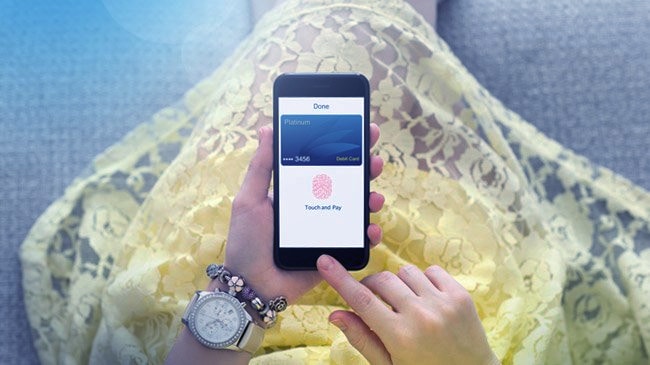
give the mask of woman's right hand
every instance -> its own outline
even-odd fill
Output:
[[[442,268],[433,265],[423,272],[413,265],[402,267],[397,274],[383,272],[371,275],[358,282],[333,258],[324,254],[318,259],[317,266],[320,274],[342,297],[354,311],[334,311],[328,319],[343,331],[351,344],[372,364],[500,364],[490,347],[473,302],[468,292]],[[381,300],[374,295],[380,295]]]

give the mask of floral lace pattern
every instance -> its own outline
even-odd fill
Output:
[[[383,244],[372,251],[370,263],[357,277],[411,263],[423,269],[435,263],[444,267],[471,292],[492,347],[504,363],[647,363],[650,343],[650,195],[622,178],[594,165],[551,141],[495,100],[463,67],[441,39],[410,6],[397,0],[381,2],[321,0],[308,2],[288,1],[261,20],[253,33],[220,69],[187,93],[179,105],[163,110],[95,160],[92,172],[80,178],[37,221],[22,247],[25,301],[42,363],[162,363],[181,326],[179,319],[193,291],[208,283],[202,269],[209,263],[223,260],[230,208],[255,145],[255,129],[272,121],[272,80],[283,71],[361,71],[371,80],[371,117],[383,130],[376,152],[387,162],[384,173],[371,187],[386,195],[386,209],[372,219],[384,228]],[[327,321],[329,312],[345,305],[335,292],[322,283],[281,315],[277,325],[269,331],[254,363],[316,363],[353,364],[365,361]]]

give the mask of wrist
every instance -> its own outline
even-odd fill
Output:
[[[210,349],[200,344],[187,328],[183,328],[169,354],[165,362],[167,365],[178,364],[248,364],[253,355],[243,351],[235,351],[223,349]]]
[[[250,305],[243,308],[251,309],[257,312],[255,317],[259,316],[265,328],[270,328],[275,324],[276,318],[278,313],[286,309],[287,305],[287,299],[283,296],[275,297],[269,300],[258,294],[256,290],[249,286],[246,280],[240,275],[236,273],[231,273],[229,269],[222,265],[210,264],[206,269],[207,275],[213,280],[208,286],[213,291],[218,288],[239,299],[243,303]]]
[[[253,288],[262,300],[267,301],[279,296],[284,295],[283,288],[277,286],[277,283],[270,278],[274,275],[269,275],[269,270],[259,269],[259,267],[252,269],[250,263],[245,263],[240,260],[228,260],[227,256],[223,264],[225,268],[226,268],[235,275],[243,277],[248,285]]]
[[[251,317],[254,322],[259,326],[266,328],[267,326],[261,318],[259,314],[255,311],[249,303],[247,303],[243,308]],[[205,291],[212,291],[219,290],[223,292],[228,292],[229,288],[227,283],[222,283],[217,279],[212,279],[208,285]]]
[[[272,299],[281,296],[270,294],[275,292],[275,290],[264,290],[264,286],[261,286],[258,290],[258,285],[251,281],[246,277],[242,277],[245,279],[247,286],[248,286],[254,289],[260,299],[267,303]],[[223,283],[218,279],[211,279],[207,286],[206,291],[213,291],[218,289],[224,292],[229,292],[229,287],[227,283]]]

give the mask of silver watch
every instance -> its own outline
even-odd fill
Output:
[[[260,347],[264,336],[264,329],[256,324],[244,308],[246,304],[227,293],[218,291],[197,291],[190,301],[182,318],[182,322],[186,325],[194,337],[204,346],[214,349],[225,349],[248,352],[252,354]]]

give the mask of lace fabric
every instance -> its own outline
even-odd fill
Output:
[[[382,127],[382,136],[375,150],[386,162],[384,173],[371,187],[387,196],[384,210],[371,218],[385,230],[382,245],[372,250],[370,264],[355,277],[412,263],[423,269],[435,263],[445,268],[471,292],[493,350],[504,363],[647,363],[650,340],[650,195],[626,180],[583,159],[550,140],[494,99],[465,69],[435,32],[408,4],[397,1],[316,1],[287,1],[260,21],[252,34],[222,67],[187,93],[181,102],[160,112],[94,161],[91,172],[80,178],[38,219],[24,243],[21,252],[26,307],[42,363],[162,363],[181,326],[180,317],[192,293],[208,283],[203,271],[207,263],[223,261],[231,205],[256,144],[255,130],[272,119],[272,82],[280,73],[295,71],[354,71],[364,73],[371,82],[371,118]],[[346,304],[326,284],[319,285],[280,316],[278,324],[269,331],[253,363],[311,363],[356,364],[365,361],[327,320],[329,312]]]

